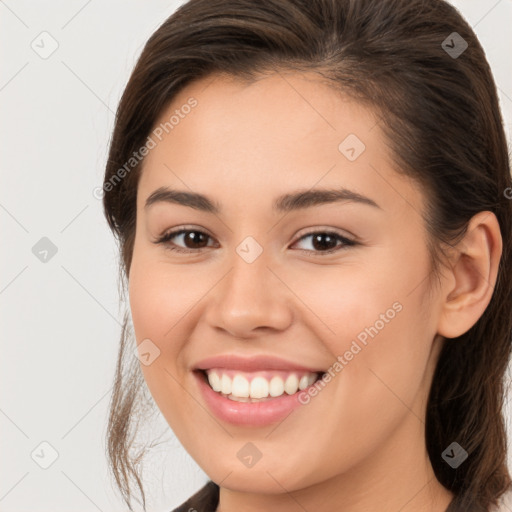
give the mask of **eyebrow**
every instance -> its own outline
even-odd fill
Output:
[[[278,212],[287,212],[304,209],[319,205],[338,202],[353,202],[371,206],[375,208],[382,209],[374,200],[358,193],[342,187],[337,189],[320,189],[300,190],[292,193],[288,193],[278,197],[273,204],[273,209]],[[215,214],[220,214],[221,210],[221,205],[207,196],[197,193],[177,190],[166,187],[158,187],[147,199],[144,207],[145,209],[158,202],[164,202],[178,204],[202,211]]]

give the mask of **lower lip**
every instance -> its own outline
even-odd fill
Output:
[[[281,421],[285,418],[295,409],[302,405],[298,399],[300,391],[292,395],[285,394],[279,397],[270,400],[258,402],[240,402],[228,399],[213,390],[205,380],[202,372],[193,372],[198,381],[200,389],[205,400],[211,411],[220,419],[235,425],[248,426],[264,426]]]

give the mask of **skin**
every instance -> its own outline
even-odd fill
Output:
[[[422,213],[426,199],[416,183],[398,174],[375,113],[321,83],[315,75],[277,72],[248,85],[219,74],[188,85],[161,114],[163,122],[192,95],[199,103],[146,157],[138,189],[136,234],[129,278],[130,304],[137,343],[149,338],[162,352],[150,365],[140,365],[155,402],[178,438],[200,467],[221,487],[218,511],[294,511],[313,510],[355,512],[444,511],[453,497],[435,478],[425,447],[424,430],[426,401],[441,344],[467,331],[480,317],[490,301],[501,251],[500,229],[493,213],[481,212],[472,219],[467,236],[452,254],[438,284],[432,274]],[[204,402],[190,370],[200,359],[222,353],[248,355],[268,354],[327,370],[365,328],[371,326],[398,301],[403,307],[308,405],[301,406],[279,424],[263,427],[233,426],[212,416]],[[301,189],[338,188],[342,186],[373,199],[380,208],[354,202],[327,203],[283,214],[271,210],[275,197]],[[221,212],[217,215],[170,202],[158,202],[145,209],[146,198],[161,185],[204,194],[220,204]],[[183,250],[196,248],[179,236],[163,245],[153,242],[166,231],[183,226],[208,233],[204,247],[188,254],[169,250],[173,243]],[[325,232],[326,228],[359,243],[326,255],[305,234]],[[354,162],[349,161],[337,148],[348,134],[355,134],[367,147]],[[264,249],[261,255],[249,265],[235,249],[249,235]],[[235,455],[248,442],[255,444],[263,457],[248,469]]]

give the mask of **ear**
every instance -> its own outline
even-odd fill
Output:
[[[502,240],[498,220],[492,212],[482,211],[477,214],[470,220],[465,237],[455,248],[454,255],[450,263],[451,268],[448,278],[444,280],[442,301],[437,333],[446,338],[453,338],[461,335],[468,331],[478,320],[482,315],[490,302],[496,282],[499,264],[502,252]]]

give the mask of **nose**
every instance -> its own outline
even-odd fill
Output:
[[[293,295],[278,277],[279,273],[278,268],[270,266],[267,258],[263,254],[251,263],[247,262],[236,253],[230,261],[231,269],[212,292],[205,314],[208,323],[213,329],[221,330],[237,338],[252,338],[267,332],[284,330],[293,322],[292,305],[292,299]]]

